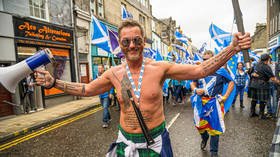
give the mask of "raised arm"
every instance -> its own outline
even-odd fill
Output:
[[[230,46],[227,47],[221,51],[221,52],[199,65],[194,65],[184,64],[186,65],[178,64],[173,64],[171,63],[167,64],[166,69],[166,73],[165,73],[167,78],[171,78],[179,80],[192,80],[205,77],[213,73],[217,70],[223,65],[235,54],[240,51],[244,49],[247,49],[251,47],[251,41],[250,34],[248,33],[244,34],[246,35],[241,35],[241,33],[237,33],[233,35],[233,40]]]
[[[87,84],[81,83],[70,82],[57,79],[56,80],[52,77],[48,71],[40,70],[36,71],[36,73],[43,74],[44,75],[36,75],[36,84],[47,88],[54,87],[59,89],[63,91],[68,94],[79,96],[92,96],[104,93],[105,92],[110,90],[113,86],[110,81],[109,76],[109,70],[107,71],[102,75],[98,78]]]

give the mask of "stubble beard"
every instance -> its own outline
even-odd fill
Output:
[[[139,59],[141,55],[142,54],[140,49],[135,50],[137,51],[137,54],[131,55],[129,51],[127,53],[127,57],[126,55],[127,60],[131,61],[135,61],[139,60]]]

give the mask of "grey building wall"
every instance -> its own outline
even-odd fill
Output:
[[[0,27],[0,45],[1,49],[0,56],[0,62],[15,62],[16,60],[15,54],[14,39],[14,31],[12,26],[13,26],[12,20],[12,16],[8,14],[1,12],[0,13],[0,20],[1,18]]]

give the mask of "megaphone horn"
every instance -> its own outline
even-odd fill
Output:
[[[49,49],[48,48],[39,51],[32,56],[14,65],[8,67],[4,67],[0,68],[0,82],[6,90],[7,89],[9,92],[14,93],[15,93],[15,90],[18,83],[20,81],[24,78],[31,74],[36,68],[42,66],[40,65],[45,65],[54,61],[54,58]]]

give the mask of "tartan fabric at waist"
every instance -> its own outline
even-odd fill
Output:
[[[119,124],[118,127],[118,128],[122,133],[126,139],[131,141],[135,143],[142,143],[146,142],[145,138],[143,133],[138,133],[134,134],[132,133],[128,133],[124,130],[123,129]],[[155,138],[160,135],[164,132],[166,126],[166,122],[165,121],[163,122],[158,126],[149,131],[149,132],[153,139],[154,138]]]

